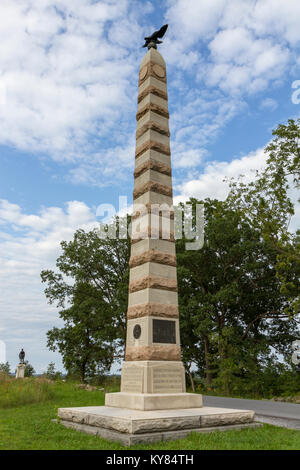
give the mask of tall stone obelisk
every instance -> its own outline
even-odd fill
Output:
[[[121,381],[121,393],[106,394],[106,405],[126,408],[147,409],[157,409],[195,407],[202,407],[202,395],[186,394],[184,365],[181,361],[177,283],[176,258],[174,234],[174,219],[171,170],[169,120],[166,69],[166,65],[162,55],[152,46],[143,59],[139,70],[139,82],[134,183],[130,268],[129,301],[127,316],[127,331],[125,361],[123,365]]]
[[[61,423],[66,427],[93,434],[128,445],[144,442],[152,442],[185,437],[192,431],[213,431],[217,429],[232,429],[232,425],[238,425],[238,429],[254,425],[254,411],[202,407],[202,395],[185,393],[185,374],[181,359],[179,327],[175,247],[173,230],[172,189],[168,118],[168,106],[165,62],[156,49],[157,40],[166,29],[166,25],[145,40],[149,50],[142,61],[139,74],[139,93],[138,98],[136,154],[131,254],[130,263],[129,301],[127,317],[126,353],[122,371],[121,392],[105,394],[105,406],[92,406],[72,408],[59,408],[58,413]]]

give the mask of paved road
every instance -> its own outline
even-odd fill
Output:
[[[300,430],[300,404],[296,404],[277,402],[266,400],[253,400],[230,398],[210,396],[203,396],[203,405],[207,406],[240,409],[246,409],[255,411],[257,421],[263,422]]]

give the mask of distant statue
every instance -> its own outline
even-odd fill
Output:
[[[19,354],[19,359],[21,364],[24,364],[25,354],[24,350],[22,348]]]
[[[143,38],[145,39],[145,44],[141,47],[148,47],[148,51],[150,48],[154,48],[157,49],[157,44],[160,44],[164,41],[159,41],[158,37],[159,38],[162,38],[164,35],[168,27],[168,24],[162,26],[159,30],[154,32],[151,36]]]

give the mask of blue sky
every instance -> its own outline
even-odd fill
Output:
[[[295,0],[170,0],[165,2],[124,0],[93,1],[89,0],[20,0],[16,2],[1,0],[0,17],[6,19],[0,26],[0,339],[6,343],[8,361],[15,367],[19,348],[24,347],[31,362],[40,373],[52,360],[61,368],[60,357],[46,349],[46,331],[54,325],[60,326],[57,310],[47,305],[39,277],[41,269],[54,267],[61,239],[70,239],[77,228],[92,228],[96,223],[95,208],[102,203],[112,203],[117,209],[119,195],[127,195],[129,204],[132,200],[138,70],[145,51],[142,47],[143,37],[168,22],[169,28],[160,50],[167,64],[174,193],[176,203],[191,196],[226,198],[227,186],[221,181],[227,176],[251,178],[252,170],[263,167],[265,160],[263,149],[270,139],[272,129],[289,118],[300,116],[300,104],[292,103],[293,83],[300,78],[300,2]],[[298,207],[291,228],[299,227],[300,212]]]

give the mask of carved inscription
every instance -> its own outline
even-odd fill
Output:
[[[163,343],[176,344],[175,321],[165,320],[161,320],[153,319],[153,343]]]
[[[122,373],[122,378],[121,391],[124,392],[131,392],[142,393],[143,391],[143,368],[127,367],[128,368],[124,367]]]
[[[181,371],[177,369],[172,370],[172,368],[153,368],[153,393],[180,393],[183,391],[182,382],[182,375]]]

